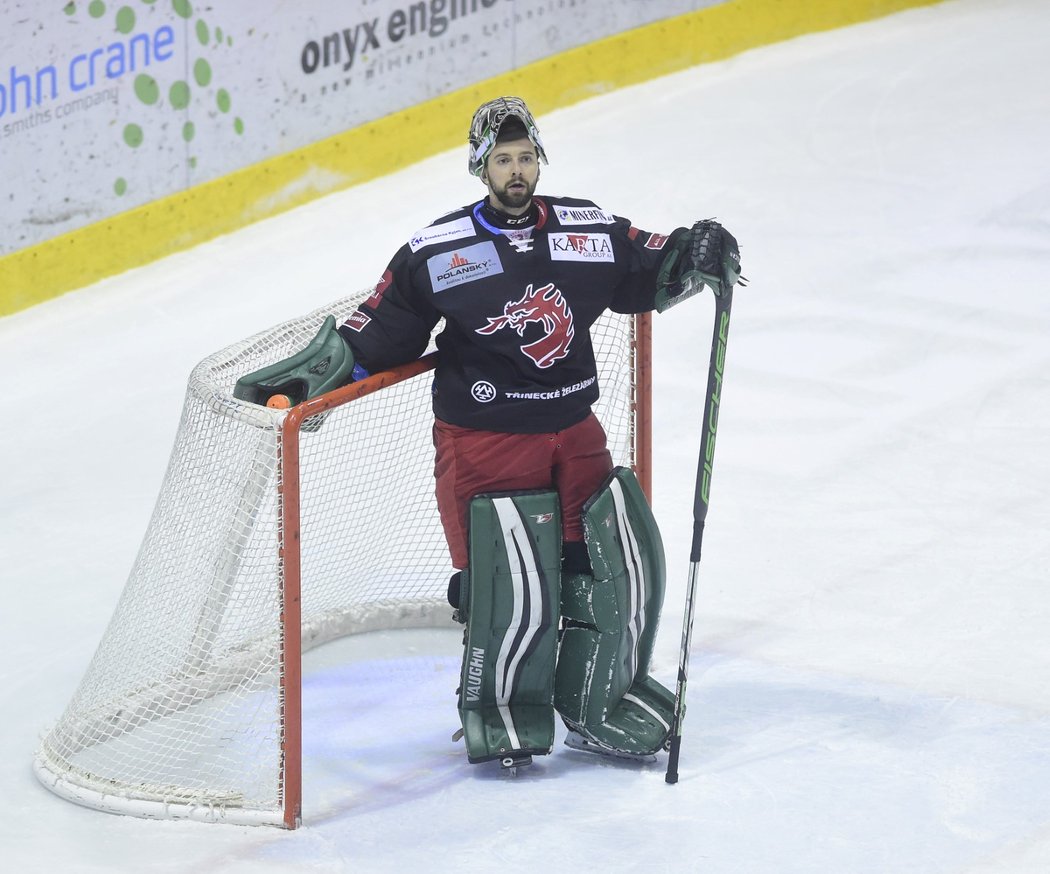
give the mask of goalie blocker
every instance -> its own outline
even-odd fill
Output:
[[[664,595],[664,561],[662,543],[655,521],[632,471],[617,467],[583,509],[585,539],[593,574],[562,573],[559,506],[554,492],[523,492],[476,496],[470,506],[470,563],[460,582],[458,615],[467,625],[458,704],[470,763],[518,755],[548,754],[553,747],[555,709],[591,749],[636,757],[656,754],[668,737],[674,705],[674,694],[647,675]],[[562,621],[559,647],[558,606]]]

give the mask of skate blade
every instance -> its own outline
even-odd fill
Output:
[[[530,754],[512,754],[505,756],[499,760],[502,771],[507,777],[517,777],[520,770],[532,765],[533,759]]]
[[[641,754],[617,750],[603,746],[575,731],[570,729],[567,734],[564,742],[569,748],[617,760],[644,763],[654,763],[657,758],[655,754]]]

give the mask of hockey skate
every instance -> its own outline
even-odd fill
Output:
[[[509,777],[517,777],[520,769],[526,768],[533,764],[533,758],[532,754],[521,751],[512,751],[498,758],[502,772]],[[455,730],[452,736],[453,742],[457,742],[463,739],[464,733],[462,728]]]
[[[619,750],[603,745],[573,729],[569,728],[564,741],[565,745],[571,749],[617,760],[650,764],[656,761],[656,755],[633,753]]]
[[[531,754],[516,751],[506,755],[499,760],[502,771],[507,777],[517,777],[520,769],[526,768],[532,765],[533,759]]]

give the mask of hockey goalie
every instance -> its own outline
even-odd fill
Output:
[[[421,356],[441,319],[433,393],[436,497],[453,567],[447,597],[466,631],[458,705],[469,762],[497,761],[511,768],[553,750],[556,713],[567,723],[569,746],[604,754],[649,760],[665,746],[674,710],[674,695],[648,674],[663,599],[665,568],[660,533],[632,471],[613,466],[604,429],[591,409],[600,392],[589,329],[602,313],[661,312],[707,287],[721,295],[739,279],[739,254],[735,238],[713,220],[663,234],[646,232],[586,199],[535,194],[546,155],[534,118],[520,98],[504,97],[482,104],[470,124],[468,169],[488,189],[485,198],[446,214],[411,237],[395,254],[371,296],[341,325],[330,317],[311,344],[295,356],[240,378],[235,395],[261,405],[282,394],[293,404]]]

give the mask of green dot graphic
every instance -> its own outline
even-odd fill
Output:
[[[193,122],[186,122],[182,128],[182,136],[184,141],[188,142],[192,141],[195,135],[195,126]]]
[[[190,101],[190,90],[188,85],[185,81],[179,80],[172,84],[169,90],[169,101],[172,107],[176,109],[183,109],[187,107]]]
[[[191,169],[196,168],[197,164],[197,159],[196,157],[193,157],[189,158],[188,163]]]
[[[154,78],[146,74],[139,74],[134,81],[134,90],[137,97],[144,103],[148,105],[153,105],[158,101],[160,94],[159,86]]]
[[[66,4],[63,10],[67,15],[71,15],[75,14],[76,10],[76,5],[73,1]]]
[[[203,20],[198,20],[196,24],[196,33],[198,40],[203,46],[207,46],[210,40],[210,35],[209,28]]]
[[[192,16],[192,8],[189,0],[173,0],[172,5],[174,10],[180,17],[189,18]]]
[[[125,6],[118,11],[116,17],[116,27],[118,31],[123,34],[129,34],[134,30],[136,19],[134,11],[129,7]]]
[[[234,126],[235,132],[239,135],[243,134],[244,130],[244,124],[242,119],[238,117],[234,121]]]
[[[101,18],[105,13],[106,8],[105,3],[100,0],[94,0],[89,4],[88,11],[89,15],[94,18]]]
[[[137,124],[129,124],[125,126],[123,134],[124,141],[133,148],[140,146],[143,141],[143,131]]]
[[[114,192],[119,196],[125,195],[127,188],[127,183],[125,179],[121,177],[116,180],[114,184]]]
[[[205,87],[211,82],[212,76],[212,71],[209,63],[203,59],[198,59],[194,65],[194,77],[196,81],[200,86]]]
[[[224,89],[220,89],[216,96],[217,105],[220,111],[224,113],[229,111],[231,104],[231,99],[229,93]]]
[[[223,32],[221,27],[217,27],[215,37],[217,42],[221,44],[223,41]]]

